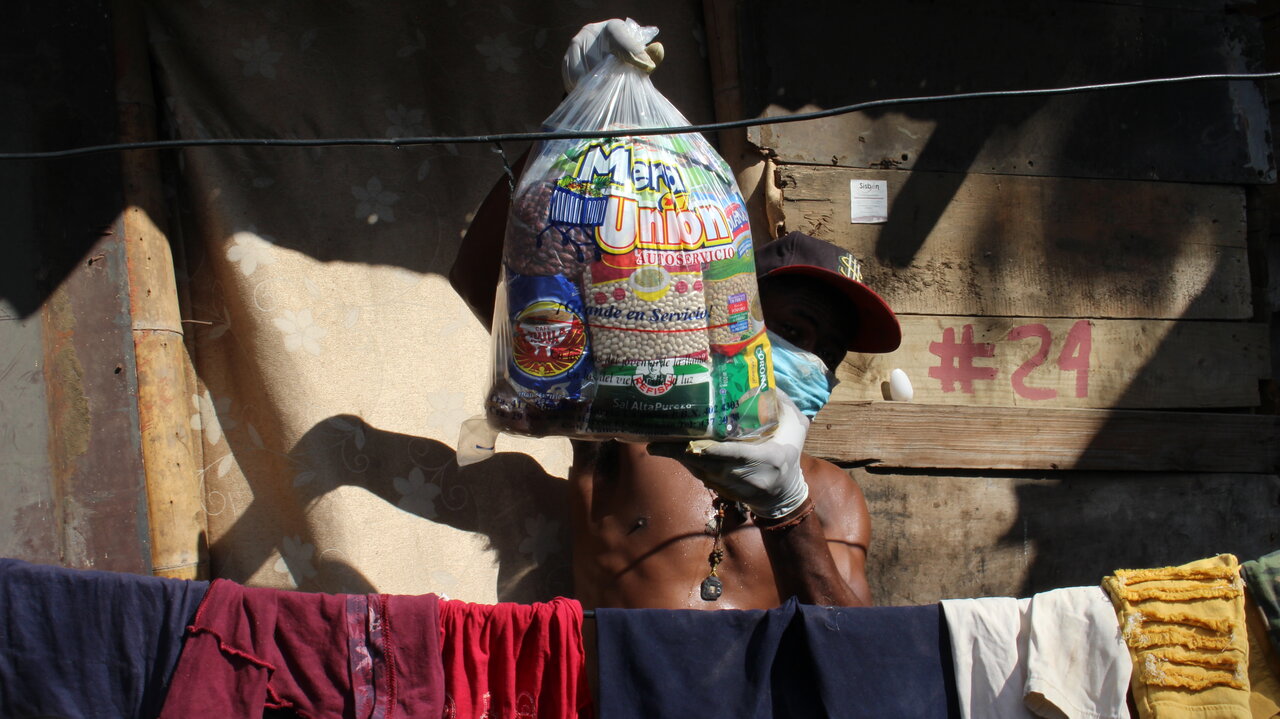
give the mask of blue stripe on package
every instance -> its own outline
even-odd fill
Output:
[[[573,282],[560,275],[544,276],[523,275],[507,272],[506,287],[511,332],[508,371],[511,382],[521,390],[520,394],[525,401],[543,409],[554,409],[568,400],[580,400],[591,370],[591,353],[581,297]]]

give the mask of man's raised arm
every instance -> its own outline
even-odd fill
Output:
[[[757,518],[765,549],[773,569],[779,597],[795,596],[804,603],[828,606],[871,606],[872,598],[865,574],[865,566],[870,535],[870,520],[865,501],[857,484],[846,473],[830,463],[806,457],[804,473],[811,490],[811,500],[818,509],[801,521],[787,525],[793,518],[784,517],[775,523],[762,524]]]
[[[765,441],[730,441],[697,440],[684,445],[669,443],[650,443],[649,453],[676,459],[721,496],[747,505],[761,534],[781,597],[795,596],[804,603],[832,606],[858,606],[871,604],[864,573],[865,552],[870,533],[865,504],[856,486],[833,465],[803,456],[801,452],[810,422],[784,393],[778,391],[780,422],[773,436]],[[834,533],[824,526],[822,516],[832,522]],[[825,511],[817,512],[819,501]],[[819,490],[811,494],[811,485]]]

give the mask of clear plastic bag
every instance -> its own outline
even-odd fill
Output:
[[[537,142],[514,193],[505,236],[502,278],[495,307],[493,383],[485,411],[494,430],[526,435],[632,439],[749,439],[771,433],[777,418],[770,349],[757,292],[752,239],[743,199],[730,168],[701,135],[689,133]],[[689,124],[641,71],[610,56],[577,86],[544,123],[548,131],[584,131],[685,126]],[[628,23],[647,43],[657,32]]]

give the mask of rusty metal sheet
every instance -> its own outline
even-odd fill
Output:
[[[32,510],[19,519],[0,519],[0,544],[10,556],[77,567],[133,572],[149,572],[146,500],[140,452],[137,388],[123,246],[118,222],[122,207],[119,157],[98,155],[77,159],[5,164],[0,205],[6,231],[6,277],[25,272],[22,281],[0,282],[0,302],[10,316],[0,338],[22,342],[21,347],[5,344],[19,370],[0,382],[0,400],[10,406],[22,402],[21,413],[0,411],[0,434],[22,448],[13,464],[0,465],[6,474],[23,472],[20,482],[8,483],[0,499],[18,501]],[[0,60],[21,60],[22,74],[10,74],[0,84],[0,99],[6,108],[21,109],[1,126],[6,149],[51,149],[113,142],[116,137],[110,2],[39,3],[26,0],[9,6],[10,21],[0,33]]]
[[[20,558],[34,562],[56,564],[60,557],[54,518],[54,502],[50,484],[51,470],[48,454],[48,417],[46,407],[41,323],[38,318],[23,320],[10,303],[0,300],[0,556]],[[34,247],[23,243],[13,243],[6,255],[6,261],[0,264],[0,283],[23,295],[34,293],[35,262]],[[6,182],[12,174],[0,167],[0,184],[15,189],[0,201],[0,212],[18,221],[17,232],[22,233],[22,215],[7,212],[6,204],[30,198],[25,186]]]
[[[60,556],[55,520],[48,446],[48,424],[43,367],[42,325],[39,316],[29,317],[20,309],[38,306],[41,293],[38,278],[40,263],[31,210],[34,198],[29,165],[0,162],[0,215],[5,218],[6,237],[4,261],[0,263],[0,358],[0,556],[18,558],[41,563],[58,564]],[[0,112],[0,138],[29,136],[35,129],[35,116],[20,87],[8,80],[0,82],[0,97],[6,98],[6,112]]]
[[[133,341],[128,311],[124,251],[112,232],[93,244],[84,266],[72,272],[46,300],[42,312],[46,362],[44,369],[50,420],[50,452],[63,566],[144,573],[150,570],[146,494],[141,454]]]
[[[921,0],[872,4],[820,0],[799,10],[788,4],[744,0],[742,79],[746,114],[752,117],[831,108],[865,101],[977,91],[1047,88],[1171,76],[1261,70],[1261,40],[1256,20],[1207,3],[1202,11],[1167,5],[1118,4],[1067,0],[1039,4],[984,0],[974,3],[940,3]],[[1275,182],[1267,108],[1261,84],[1240,81],[1196,83],[1044,97],[987,99],[890,107],[820,120],[752,128],[751,141],[776,153],[780,162],[941,171],[1231,183]]]

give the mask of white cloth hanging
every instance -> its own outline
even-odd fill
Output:
[[[1023,599],[1000,597],[941,601],[951,638],[960,712],[965,719],[1129,719],[1126,700],[1132,666],[1111,602],[1099,586],[1056,589]]]

